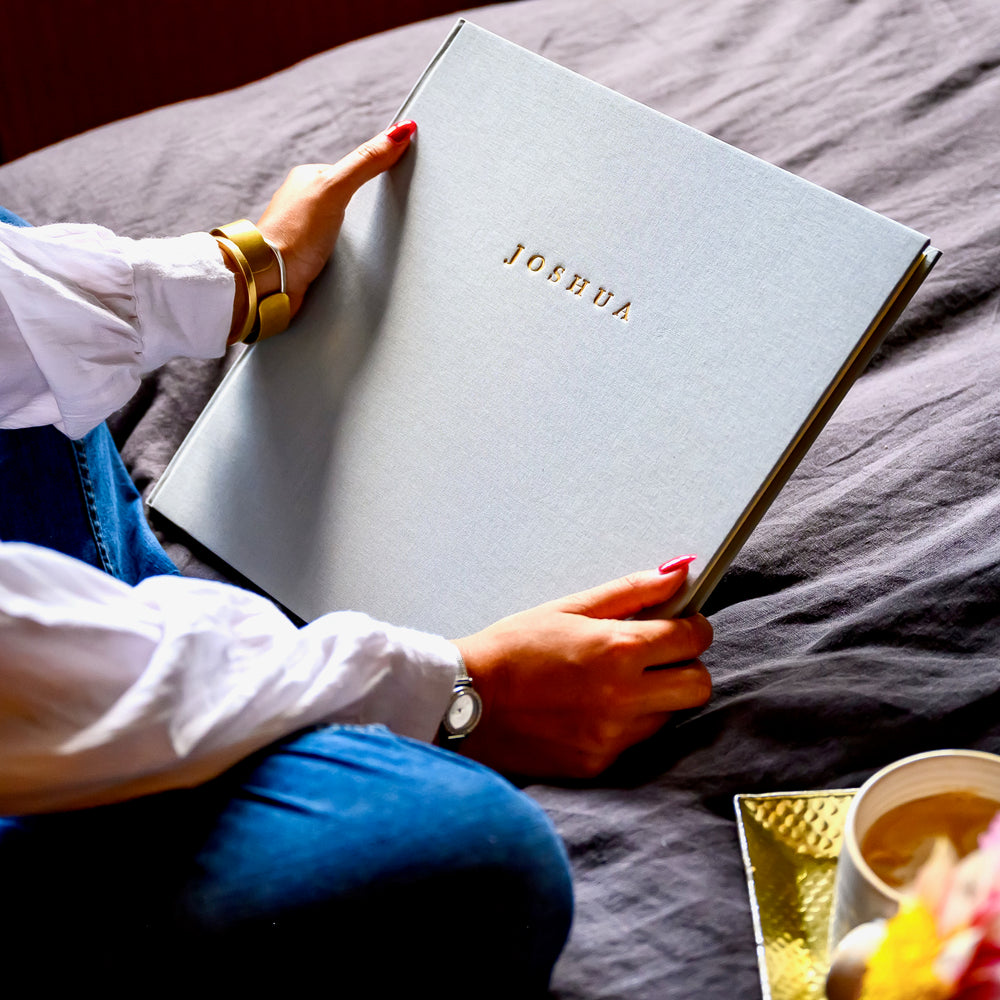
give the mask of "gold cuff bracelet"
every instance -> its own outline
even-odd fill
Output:
[[[228,340],[229,344],[242,342],[251,344],[283,332],[290,323],[290,302],[286,292],[284,263],[280,253],[249,220],[244,219],[210,230],[223,250],[236,266],[237,281],[242,276],[246,291],[247,311],[239,330],[233,329]],[[258,296],[257,277],[276,266],[280,269],[280,291],[262,297]]]

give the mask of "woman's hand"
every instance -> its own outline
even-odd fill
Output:
[[[312,164],[294,167],[274,195],[257,224],[261,232],[281,250],[286,266],[286,289],[289,296],[292,316],[299,310],[307,288],[320,272],[330,257],[350,199],[361,186],[395,164],[407,148],[416,128],[412,120],[395,124],[334,164]],[[265,275],[274,287],[266,287],[259,283],[259,291],[263,296],[279,289],[277,272]]]
[[[472,636],[456,641],[483,702],[483,720],[462,746],[464,752],[499,770],[537,776],[592,777],[609,767],[625,749],[657,732],[672,711],[702,705],[712,693],[708,671],[696,659],[712,642],[712,627],[702,615],[670,620],[626,620],[669,599],[685,581],[690,557],[665,564],[660,571],[641,572],[509,617]],[[655,671],[647,668],[677,663],[681,665]]]

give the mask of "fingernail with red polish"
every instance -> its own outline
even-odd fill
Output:
[[[386,132],[387,137],[393,142],[397,144],[401,144],[405,142],[415,133],[417,126],[415,122],[411,120],[405,120],[392,125]]]
[[[665,575],[685,567],[697,558],[695,555],[686,555],[666,562],[658,567],[660,574]]]

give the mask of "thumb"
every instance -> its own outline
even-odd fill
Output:
[[[417,128],[416,123],[410,119],[395,123],[383,132],[362,144],[335,164],[333,169],[340,192],[347,201],[364,184],[394,165],[406,150]]]
[[[647,608],[655,606],[669,600],[680,588],[687,578],[689,564],[694,560],[695,556],[685,556],[666,563],[657,570],[638,572],[578,593],[556,602],[564,612],[579,614],[594,618],[621,619],[635,615]]]
[[[292,316],[296,313],[307,289],[326,263],[333,249],[349,201],[361,186],[395,164],[407,149],[417,126],[411,120],[398,123],[366,142],[334,164],[307,164],[294,167],[272,198],[257,224],[259,229],[283,254],[286,267],[286,286],[290,301]],[[264,288],[264,292],[277,290],[277,271],[273,268],[272,288]]]

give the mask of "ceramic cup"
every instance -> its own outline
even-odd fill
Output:
[[[873,823],[888,811],[910,801],[946,792],[965,791],[1000,801],[1000,757],[984,752],[968,750],[939,750],[904,758],[880,770],[863,785],[849,807],[837,869],[830,933],[830,947],[835,947],[852,928],[874,919],[891,917],[896,913],[901,897],[900,892],[887,885],[877,877],[862,857],[860,846]]]

